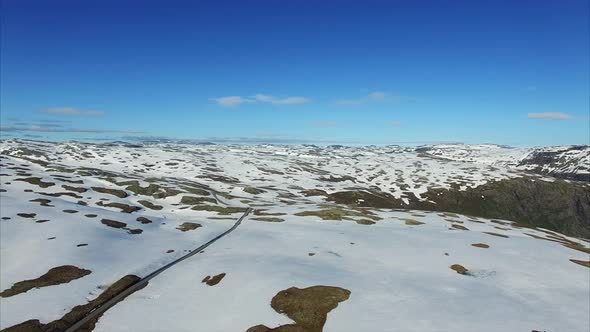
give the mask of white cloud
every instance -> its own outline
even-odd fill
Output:
[[[337,100],[335,104],[344,105],[360,105],[375,102],[383,102],[393,100],[398,100],[402,97],[394,95],[390,95],[384,92],[380,91],[376,91],[368,94],[359,98],[353,99],[345,99]]]
[[[555,120],[563,120],[570,119],[573,117],[570,115],[565,113],[557,112],[543,112],[541,113],[528,113],[528,118],[533,119]]]
[[[82,116],[99,116],[104,115],[104,112],[100,111],[86,110],[81,110],[76,108],[68,107],[62,107],[60,108],[51,108],[43,110],[42,111],[43,113],[63,115]]]
[[[309,102],[308,98],[302,97],[286,97],[288,98],[278,99],[274,99],[274,100],[270,102],[274,104],[284,105],[288,105],[303,104]]]
[[[386,95],[384,92],[376,91],[378,92],[373,92],[368,95],[367,98],[372,101],[381,101],[385,99]]]
[[[243,98],[239,96],[228,96],[224,97],[214,98],[213,100],[219,104],[220,106],[233,108],[247,102],[252,102],[251,100]]]
[[[283,98],[279,98],[271,95],[259,94],[255,95],[250,97],[234,96],[229,96],[217,98],[212,99],[219,105],[223,107],[230,107],[230,108],[239,106],[244,103],[267,103],[275,105],[289,105],[302,104],[311,101],[307,98],[298,96],[292,96]]]
[[[309,126],[316,127],[334,127],[338,124],[336,122],[328,121],[321,121],[319,122],[312,122],[308,123]]]

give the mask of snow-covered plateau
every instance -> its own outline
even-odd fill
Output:
[[[414,147],[386,146],[355,147],[299,145],[239,145],[144,143],[93,144],[74,142],[57,143],[22,140],[0,141],[0,330],[5,331],[64,331],[129,285],[190,252],[231,228],[241,215],[252,209],[237,228],[201,251],[166,270],[84,326],[80,331],[327,331],[589,331],[590,322],[590,146],[516,148],[494,145],[445,144]]]

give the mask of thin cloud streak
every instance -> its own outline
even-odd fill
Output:
[[[570,115],[565,113],[559,112],[542,112],[540,113],[528,113],[528,118],[531,119],[555,120],[565,120],[570,119],[573,117]]]
[[[228,108],[233,108],[238,107],[243,104],[250,103],[265,103],[275,105],[295,105],[302,104],[310,102],[310,99],[304,97],[298,96],[291,96],[283,98],[279,98],[271,95],[259,94],[250,97],[234,96],[229,96],[214,98],[210,99],[215,102],[220,106]]]
[[[414,99],[409,97],[404,97],[396,95],[392,95],[381,91],[375,91],[359,98],[353,99],[341,99],[336,101],[336,104],[340,105],[355,106],[367,104],[372,103],[386,102],[393,101],[399,101],[403,99]]]
[[[337,126],[337,124],[336,122],[328,121],[322,121],[318,122],[312,122],[308,123],[308,126],[315,127],[333,127]]]
[[[44,113],[57,115],[78,116],[100,116],[104,115],[104,112],[100,111],[88,110],[81,110],[76,108],[70,107],[63,107],[59,108],[49,108],[41,111]]]
[[[37,132],[60,133],[113,133],[136,134],[140,134],[144,133],[143,131],[131,130],[122,130],[100,129],[74,128],[62,128],[50,126],[43,126],[33,125],[28,127],[8,126],[0,126],[0,132]]]

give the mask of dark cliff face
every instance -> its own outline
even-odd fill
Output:
[[[582,151],[588,149],[588,146],[581,145],[583,146],[573,146],[557,151],[534,151],[526,158],[520,161],[518,167],[525,166],[533,167],[529,171],[539,174],[548,175],[558,178],[579,181],[590,182],[590,170],[584,160],[588,160],[588,155],[576,158],[572,158],[568,159],[562,155],[570,151]],[[548,166],[550,170],[544,170],[544,166]],[[571,172],[572,168],[577,170],[578,172]]]
[[[451,212],[488,218],[494,218],[510,220],[533,227],[541,227],[560,232],[567,235],[586,238],[590,238],[590,187],[583,183],[570,182],[559,180],[548,182],[530,178],[517,178],[493,182],[474,188],[461,191],[456,188],[448,189],[432,189],[425,193],[426,201],[421,201],[410,195],[408,205],[386,193],[378,192],[373,193],[357,191],[338,192],[328,195],[328,200],[340,203],[366,207],[415,209],[446,212]],[[364,200],[359,203],[359,199]]]

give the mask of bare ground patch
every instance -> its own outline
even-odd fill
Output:
[[[197,229],[197,228],[202,227],[202,225],[198,223],[190,222],[184,222],[183,224],[179,225],[176,229],[180,230],[184,232]]]
[[[281,291],[274,296],[271,302],[271,307],[278,313],[285,314],[296,323],[294,324],[287,324],[274,328],[270,328],[263,325],[259,325],[249,328],[246,332],[266,332],[270,331],[285,332],[321,332],[326,322],[328,313],[337,307],[339,303],[347,300],[350,295],[350,291],[342,288],[329,286],[315,286],[301,289],[294,287]]]
[[[216,285],[225,277],[226,273],[222,273],[212,277],[208,275],[202,281],[202,283],[206,283],[207,285],[212,286]]]
[[[70,265],[65,265],[50,269],[47,273],[37,278],[18,282],[14,284],[11,288],[3,291],[0,295],[0,297],[8,297],[27,292],[28,291],[34,288],[38,288],[67,283],[73,280],[78,279],[91,273],[90,270],[83,269]]]
[[[459,274],[466,275],[468,274],[468,269],[467,269],[461,265],[457,264],[454,264],[450,266],[451,269],[455,271]]]

